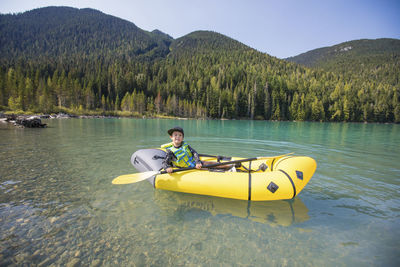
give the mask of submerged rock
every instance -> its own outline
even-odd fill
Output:
[[[78,258],[72,258],[70,262],[68,262],[66,266],[69,267],[75,267],[80,265],[80,259]]]

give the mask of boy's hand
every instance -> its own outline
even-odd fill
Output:
[[[197,163],[196,165],[196,169],[201,169],[202,168],[202,164],[201,163]]]
[[[173,172],[173,168],[170,167],[166,169],[167,173],[172,173]]]

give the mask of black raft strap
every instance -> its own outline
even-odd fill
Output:
[[[248,200],[251,200],[251,165],[252,161],[250,161],[249,164],[249,169],[248,174],[249,172],[249,177],[248,192]]]
[[[278,170],[285,174],[291,183],[293,188],[293,197],[292,197],[293,199],[296,195],[296,188],[294,183],[291,177],[284,171],[280,169]]]

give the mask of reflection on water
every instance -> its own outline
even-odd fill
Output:
[[[300,198],[295,198],[294,200],[268,201],[264,202],[237,200],[181,193],[177,192],[166,192],[162,190],[154,190],[154,196],[155,202],[164,212],[170,216],[176,216],[176,214],[183,214],[197,209],[208,212],[213,216],[222,215],[228,215],[243,218],[262,223],[266,223],[272,226],[289,226],[293,224],[304,222],[309,219],[307,208]]]

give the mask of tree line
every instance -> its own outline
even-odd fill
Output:
[[[362,76],[349,78],[344,75],[306,68],[274,58],[251,49],[238,49],[230,51],[203,51],[179,53],[171,53],[165,59],[148,61],[113,60],[107,57],[89,60],[76,58],[67,63],[63,60],[52,60],[36,61],[22,59],[13,64],[4,64],[0,69],[0,103],[4,109],[38,112],[54,112],[63,107],[82,112],[93,111],[100,113],[124,112],[129,115],[163,115],[196,118],[209,118],[283,120],[379,122],[400,122],[399,87],[386,82],[369,81]]]

